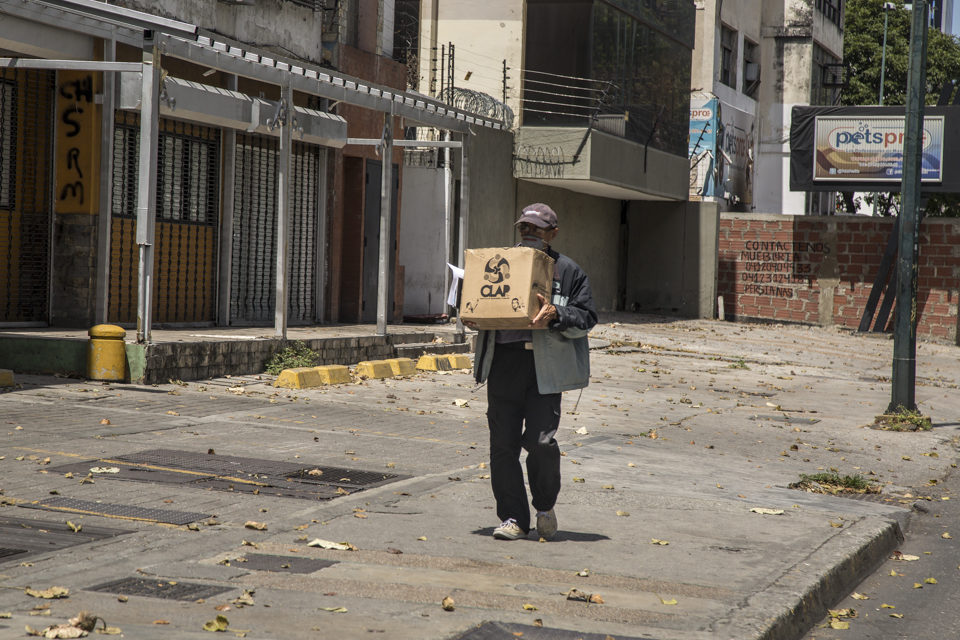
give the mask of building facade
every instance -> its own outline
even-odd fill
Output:
[[[393,60],[394,4],[388,0],[247,2],[128,1],[108,4],[94,0],[1,0],[0,55],[10,60],[0,73],[0,301],[0,324],[85,327],[104,321],[138,328],[138,337],[152,325],[273,325],[284,332],[287,324],[395,319],[402,315],[403,284],[397,247],[402,153],[392,142],[403,137],[404,123],[426,124],[460,137],[471,127],[501,129],[501,124],[406,91],[406,65]],[[387,281],[388,299],[380,300],[380,279]],[[391,237],[379,252],[381,228]]]
[[[698,0],[697,5],[697,38],[691,82],[691,118],[689,148],[691,197],[718,202],[726,211],[757,211],[794,214],[821,214],[833,212],[833,195],[797,193],[789,191],[789,151],[790,113],[793,105],[824,105],[836,103],[842,83],[843,5],[841,0],[785,0],[757,3],[746,0]]]

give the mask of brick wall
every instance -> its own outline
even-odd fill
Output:
[[[722,297],[726,317],[780,321],[827,326],[838,325],[855,329],[859,326],[893,226],[893,219],[856,216],[811,217],[764,214],[722,214],[719,228],[718,295]],[[933,218],[923,221],[920,228],[920,254],[918,270],[918,336],[957,344],[957,300],[960,287],[960,220]],[[892,328],[892,312],[885,328]]]

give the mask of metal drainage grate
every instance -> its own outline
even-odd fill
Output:
[[[37,503],[19,505],[24,507],[85,514],[164,523],[182,525],[212,517],[210,514],[159,509],[151,509],[128,505],[112,504],[59,497],[42,500]]]
[[[96,479],[127,480],[171,484],[183,484],[196,481],[198,477],[204,477],[198,475],[175,470],[152,469],[128,464],[119,464],[102,460],[90,460],[84,462],[67,464],[46,469],[49,473],[63,474],[70,473],[82,477],[90,474]],[[118,469],[117,473],[98,473],[90,471],[96,468],[113,468]]]
[[[655,640],[649,636],[644,637],[612,635],[604,633],[588,633],[551,628],[509,623],[491,622],[486,622],[473,629],[458,637],[454,640],[502,640],[506,638],[521,637],[525,640]]]
[[[86,523],[80,531],[73,531],[64,521],[54,522],[47,520],[7,517],[1,517],[0,522],[0,563],[21,561],[25,558],[45,553],[58,552],[64,549],[82,544],[101,540],[127,533],[130,531],[105,528]]]
[[[175,581],[168,581],[159,579],[151,580],[140,578],[125,578],[87,588],[84,590],[124,595],[143,596],[174,600],[192,601],[209,598],[234,589],[232,587]]]
[[[242,476],[253,477],[261,475],[283,476],[293,473],[302,468],[302,464],[296,464],[251,458],[162,449],[155,449],[115,458],[120,461],[142,464],[150,464],[224,476]]]
[[[311,573],[336,564],[338,562],[322,559],[264,554],[247,554],[242,562],[242,568],[258,571],[284,572],[295,573]]]
[[[300,469],[296,472],[285,476],[299,482],[314,484],[327,484],[335,486],[354,487],[368,487],[397,480],[400,476],[392,474],[335,467],[316,466]],[[317,470],[322,471],[319,475],[309,473]]]

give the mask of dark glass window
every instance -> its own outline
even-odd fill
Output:
[[[528,0],[523,103],[523,125],[563,125],[584,126],[592,119],[597,127],[674,154],[685,156],[689,126],[690,67],[695,14],[693,4],[682,0],[658,0],[660,22],[645,19],[642,9],[651,3],[637,0]],[[663,27],[666,23],[683,25],[679,30],[672,32]],[[621,5],[636,5],[637,11],[624,11]]]
[[[842,28],[842,0],[816,0],[815,6],[817,10],[825,16],[827,20]]]
[[[721,24],[721,49],[720,82],[736,89],[737,71],[736,67],[737,61],[737,32]]]
[[[751,97],[755,96],[760,83],[760,54],[758,45],[745,38],[743,42],[743,93]]]

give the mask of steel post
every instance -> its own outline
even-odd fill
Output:
[[[902,191],[903,204],[900,216],[897,268],[896,308],[894,322],[894,354],[892,370],[892,391],[889,411],[915,410],[916,301],[919,205],[921,200],[920,187],[922,172],[922,145],[925,81],[928,6],[926,0],[920,0],[913,3],[907,90]]]

